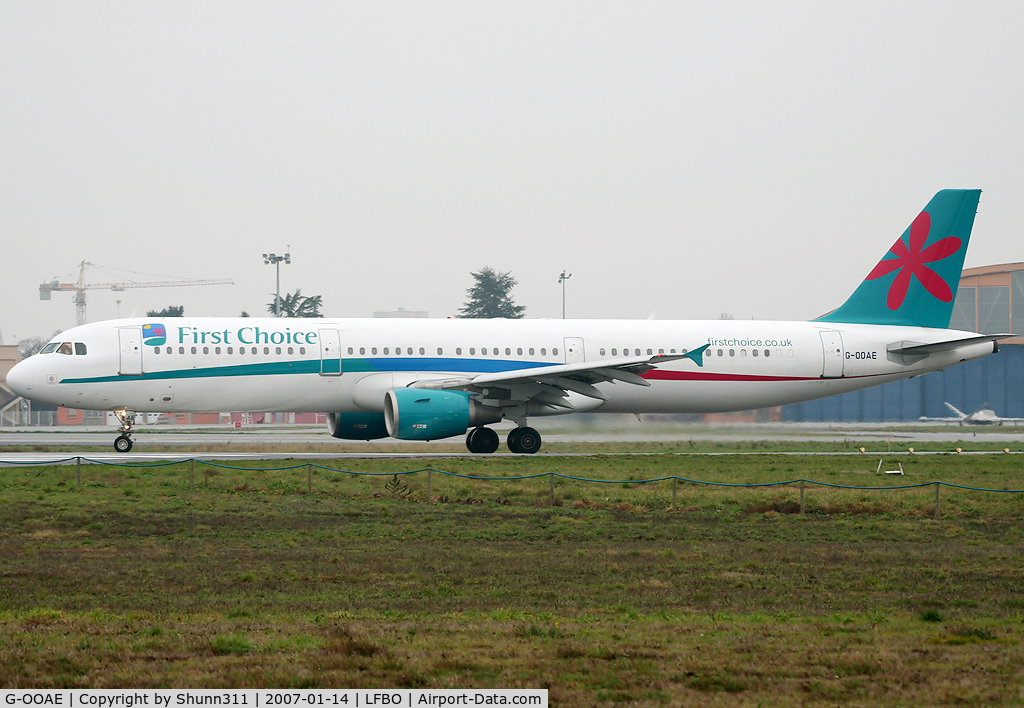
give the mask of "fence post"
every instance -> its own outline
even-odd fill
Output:
[[[676,511],[677,505],[677,486],[678,478],[673,476],[672,499],[672,504],[671,509],[673,512]]]
[[[941,483],[937,481],[935,483],[935,518],[940,518],[940,487]]]
[[[800,513],[801,515],[805,514],[805,482],[801,478],[800,483]]]
[[[190,477],[189,486],[194,488],[195,484],[194,478],[195,466],[195,458],[190,458]]]
[[[555,504],[554,481],[554,475],[552,472],[549,476],[549,486],[551,505],[554,506]]]
[[[427,473],[427,502],[429,503],[432,498],[432,470],[428,468]]]
[[[77,482],[78,486],[82,486],[81,467],[81,457],[77,455],[76,459],[77,475]]]
[[[307,462],[307,492],[310,496],[312,493],[312,464]]]

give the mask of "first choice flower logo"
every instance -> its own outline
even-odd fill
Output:
[[[961,238],[947,236],[924,249],[931,226],[931,216],[926,212],[921,212],[910,227],[909,246],[901,239],[897,240],[889,252],[897,257],[880,261],[868,275],[866,280],[874,280],[899,270],[889,289],[887,296],[887,305],[890,310],[897,310],[902,306],[908,291],[912,277],[916,277],[923,287],[934,297],[945,303],[952,302],[953,292],[949,285],[934,271],[925,264],[946,258],[956,253],[962,246]]]

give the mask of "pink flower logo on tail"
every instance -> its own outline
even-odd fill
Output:
[[[894,271],[899,270],[888,291],[887,304],[890,310],[896,310],[900,308],[907,294],[912,277],[916,277],[923,287],[933,296],[943,302],[952,302],[953,293],[949,285],[926,264],[946,258],[960,250],[962,242],[958,237],[946,237],[929,246],[924,248],[930,229],[931,219],[927,212],[921,212],[910,227],[909,248],[901,239],[896,241],[889,252],[897,257],[893,259],[885,259],[879,262],[865,279],[872,280],[882,277]]]

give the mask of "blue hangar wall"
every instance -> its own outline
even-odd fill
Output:
[[[981,359],[953,366],[946,370],[823,399],[784,406],[781,418],[786,421],[834,421],[838,422],[915,421],[922,417],[948,417],[953,414],[943,403],[947,401],[967,414],[985,404],[999,416],[1024,418],[1024,345],[1001,344],[999,352]]]

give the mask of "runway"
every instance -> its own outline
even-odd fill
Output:
[[[349,459],[443,459],[480,457],[464,450],[460,437],[429,443],[388,439],[381,441],[337,441],[320,428],[308,426],[268,425],[237,430],[222,426],[192,427],[180,430],[164,426],[138,427],[133,437],[135,445],[131,453],[114,453],[112,445],[117,430],[111,427],[69,428],[8,428],[0,430],[0,449],[0,463],[40,464],[79,457],[102,463],[158,463],[192,458],[224,461],[250,459],[278,460]],[[625,424],[620,420],[614,425],[571,426],[560,424],[542,428],[545,443],[677,443],[681,441],[735,443],[754,441],[795,442],[851,442],[855,444],[888,443],[902,448],[913,443],[949,443],[951,453],[961,442],[1001,444],[1018,453],[1024,445],[1024,432],[1019,428],[992,426],[951,427],[865,424],[787,423],[696,425],[646,424],[635,421]],[[569,457],[593,454],[588,452],[541,451],[540,455]],[[204,447],[229,447],[235,445],[249,449],[206,451]],[[594,450],[600,454],[643,454],[643,450],[620,452]],[[494,426],[502,438],[511,426]],[[776,454],[861,454],[855,450],[847,453],[780,453]],[[734,450],[717,453],[678,453],[683,454],[741,454]],[[299,451],[310,446],[327,448],[313,451]],[[55,447],[70,451],[55,452],[42,449]],[[330,451],[332,444],[344,449]],[[745,454],[767,454],[762,450]],[[500,451],[494,455],[513,455]],[[251,449],[267,445],[265,450]],[[158,452],[146,448],[164,448]]]

